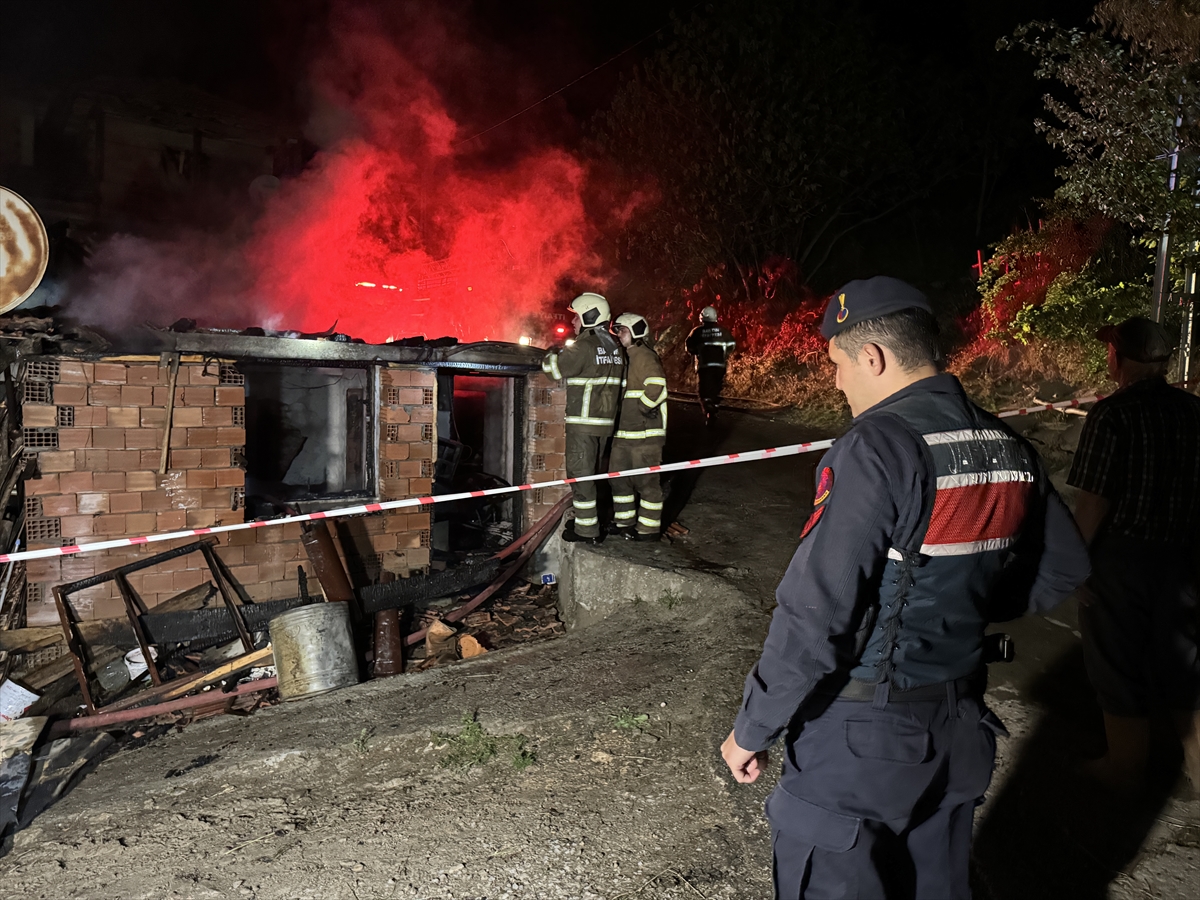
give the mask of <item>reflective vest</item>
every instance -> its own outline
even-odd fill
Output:
[[[715,322],[702,324],[693,329],[686,340],[686,350],[695,356],[696,370],[701,371],[707,368],[725,370],[728,357],[736,348],[736,344],[731,335]]]
[[[921,519],[897,534],[880,581],[878,605],[866,614],[856,642],[862,649],[851,677],[903,691],[975,675],[982,667],[982,640],[989,620],[987,604],[1038,493],[1042,474],[1033,450],[998,419],[974,406],[956,384],[956,391],[919,392],[863,414],[863,419],[887,415],[908,429],[937,485],[922,498]]]
[[[667,403],[668,395],[665,374],[657,354],[644,344],[634,343],[627,351],[628,365],[618,427],[615,438],[625,440],[635,440],[647,445],[665,443],[667,422]]]
[[[584,434],[610,435],[614,430],[624,377],[625,358],[622,347],[607,330],[607,322],[597,327],[583,330],[572,345],[547,353],[542,362],[543,372],[555,381],[566,382],[567,392],[565,423],[571,429]]]

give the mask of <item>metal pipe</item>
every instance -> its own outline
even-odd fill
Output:
[[[268,677],[238,686],[229,692],[211,691],[161,703],[155,705],[122,710],[115,712],[105,712],[54,722],[49,731],[50,737],[57,737],[78,731],[101,728],[146,719],[173,712],[225,702],[247,694],[265,691],[277,687],[277,677]]]
[[[345,601],[354,603],[355,595],[345,569],[339,557],[331,534],[323,521],[305,523],[301,538],[305,551],[324,592],[327,601]]]

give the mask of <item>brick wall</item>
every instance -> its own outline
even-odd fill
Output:
[[[529,483],[565,478],[565,424],[566,390],[538,372],[527,377],[526,416],[526,467]],[[567,486],[553,488],[535,489],[524,494],[526,527],[532,527],[557,501],[571,491]]]
[[[185,359],[179,367],[166,474],[158,475],[167,408],[169,371],[154,359],[118,359],[90,362],[58,357],[30,367],[25,397],[38,401],[22,403],[27,453],[37,455],[39,476],[25,482],[28,545],[31,549],[242,522],[245,474],[241,466],[245,437],[244,389],[231,365]],[[435,380],[431,370],[393,369],[382,372],[379,479],[382,500],[429,493],[434,448]],[[429,565],[428,513],[400,511],[341,521],[338,528],[349,569],[376,579],[382,570],[400,576]],[[301,525],[293,524],[221,534],[219,554],[255,601],[297,596],[297,565],[312,573],[300,541]],[[87,577],[174,546],[166,543],[29,562],[29,624],[57,623],[51,586]],[[150,607],[209,578],[199,553],[130,575],[130,583]],[[123,616],[123,603],[111,582],[74,595],[73,605],[81,619]],[[319,594],[319,585],[312,579],[309,590]]]

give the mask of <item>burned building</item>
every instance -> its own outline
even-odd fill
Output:
[[[117,340],[84,340],[56,333],[52,322],[26,319],[8,321],[8,345],[19,348],[9,371],[25,474],[23,482],[24,549],[85,545],[100,541],[255,521],[265,526],[218,534],[218,554],[253,601],[296,597],[298,567],[311,572],[297,523],[269,526],[272,517],[564,477],[563,393],[540,374],[540,350],[504,343],[407,342],[371,345],[332,335],[312,338],[140,328]],[[329,520],[350,575],[360,587],[452,565],[458,554],[498,546],[544,515],[567,491],[549,487],[486,499],[426,505]],[[142,558],[171,545],[158,543],[28,561],[25,619],[30,626],[58,622],[51,589]],[[204,559],[194,553],[130,575],[129,584],[149,608],[209,578]],[[73,595],[74,614],[82,621],[124,615],[123,600],[111,581]]]

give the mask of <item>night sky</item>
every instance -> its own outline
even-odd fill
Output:
[[[299,129],[306,117],[305,75],[334,0],[212,0],[164,3],[159,0],[132,0],[82,3],[75,0],[6,0],[0,13],[0,74],[41,85],[56,85],[97,76],[178,80],[271,115]],[[536,128],[569,145],[586,134],[588,121],[606,106],[621,79],[668,34],[672,11],[686,15],[701,5],[652,0],[590,0],[568,4],[546,0],[437,4],[439,11],[454,10],[464,39],[488,48],[492,79],[502,87],[503,104],[490,99],[481,109],[467,109],[461,119],[481,130],[520,110],[635,44],[634,48],[532,112],[498,128],[488,138],[498,142]],[[996,240],[1037,217],[1037,200],[1054,192],[1057,156],[1032,129],[1046,86],[1032,79],[1032,60],[1015,52],[996,53],[994,43],[1023,21],[1052,18],[1066,25],[1084,25],[1094,4],[1088,0],[1013,0],[1000,5],[935,0],[923,3],[860,2],[875,25],[879,51],[915,62],[937,58],[967,89],[973,108],[946,113],[986,121],[1006,138],[1001,177],[990,191],[979,233],[965,235],[951,254],[957,259]],[[964,171],[927,200],[928,207],[966,217],[979,203],[979,177]],[[443,85],[454,105],[453,84]],[[458,99],[470,108],[470,96]]]

